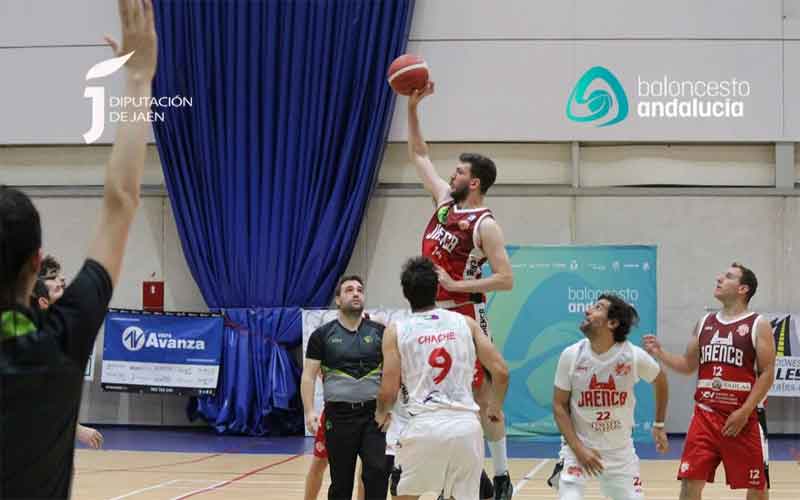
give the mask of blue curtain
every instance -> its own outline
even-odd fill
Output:
[[[160,58],[154,84],[154,97],[191,97],[191,106],[158,108],[164,119],[153,126],[184,256],[209,308],[224,310],[228,316],[220,379],[216,397],[197,400],[196,410],[219,431],[259,435],[290,432],[303,426],[297,395],[299,370],[286,352],[301,343],[300,307],[328,306],[336,281],[349,261],[369,196],[375,184],[395,99],[384,77],[391,60],[405,51],[414,0],[197,1],[158,1],[155,5]]]

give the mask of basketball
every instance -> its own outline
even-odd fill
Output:
[[[429,76],[427,63],[421,57],[410,54],[404,54],[395,59],[390,66],[387,74],[388,82],[394,91],[401,95],[407,96],[417,89],[423,89],[427,83]]]

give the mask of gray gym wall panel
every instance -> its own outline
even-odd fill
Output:
[[[510,0],[499,4],[477,0],[419,0],[416,5],[410,38],[414,40],[516,38],[656,38],[770,39],[780,38],[782,27],[782,2],[778,0],[707,0],[700,2],[693,0],[677,0],[669,2],[654,0],[577,0],[570,2],[559,0]]]
[[[800,146],[799,148],[796,144],[794,148],[795,152],[795,171],[796,183],[800,183]]]
[[[494,159],[498,166],[497,184],[570,184],[572,179],[571,154],[570,143],[534,144],[504,143],[475,143],[465,144],[443,143],[429,143],[429,155],[440,176],[448,180],[455,170],[460,154],[466,152],[479,152]],[[408,157],[408,143],[391,143],[387,145],[379,173],[379,182],[385,184],[415,184],[420,182],[415,167]]]
[[[417,0],[409,40],[472,39],[493,39],[570,38],[574,35],[574,2],[567,2],[560,0],[512,0],[500,3],[496,3],[477,0]]]
[[[784,112],[782,117],[784,124],[785,136],[795,141],[800,137],[800,41],[786,41],[784,44],[784,52],[783,56],[784,66],[783,76],[784,80],[783,85],[783,108]]]
[[[0,146],[0,182],[11,185],[32,186],[98,186],[104,184],[105,172],[111,149],[110,145],[56,146]],[[142,184],[147,185],[164,185],[164,177],[157,148],[150,144],[147,148]]]
[[[796,40],[800,39],[800,0],[783,0],[783,38],[786,40]],[[755,6],[759,4],[759,2],[754,2]]]
[[[581,145],[581,187],[656,185],[727,186],[749,186],[772,187],[775,183],[775,157],[773,145],[691,145],[687,144],[667,145],[612,145],[600,143]]]
[[[779,38],[781,34],[781,6],[784,6],[786,37],[800,30],[792,28],[799,12],[797,0],[707,0],[703,2],[680,0],[666,3],[655,0],[607,0],[600,2],[585,0],[566,2],[562,0],[510,0],[500,5],[478,0],[418,0],[410,34],[410,39],[496,38]],[[25,0],[0,2],[0,47],[16,46],[69,45],[99,44],[106,32],[118,38],[119,26],[116,2],[97,0]]]
[[[7,0],[0,3],[0,47],[57,46],[104,44],[103,36],[109,34],[119,41],[121,33],[117,2],[112,0]]]
[[[675,0],[668,2],[656,0],[575,0],[574,28],[576,38],[602,38],[615,39],[619,38],[714,39],[771,39],[780,38],[782,33],[782,0],[703,0]]]

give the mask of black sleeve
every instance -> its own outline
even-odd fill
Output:
[[[308,342],[306,353],[306,358],[322,361],[324,357],[324,341],[322,328],[317,328],[311,335]]]
[[[49,308],[43,320],[42,330],[53,334],[58,340],[64,352],[83,368],[90,354],[100,327],[102,326],[112,294],[112,286],[111,277],[98,261],[87,259],[78,274],[66,289],[62,297]]]

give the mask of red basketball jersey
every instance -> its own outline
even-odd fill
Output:
[[[700,360],[695,398],[696,402],[726,416],[742,406],[751,392],[756,379],[756,352],[755,348],[756,328],[760,316],[753,312],[730,321],[723,321],[718,314],[710,314],[705,317],[698,332]]]
[[[446,270],[454,280],[469,280],[481,278],[481,266],[487,260],[480,247],[478,228],[481,221],[488,217],[493,217],[489,208],[459,209],[451,199],[438,207],[427,225],[422,242],[422,255],[428,257],[436,264]],[[439,287],[436,299],[440,307],[451,308],[457,305],[472,302],[486,302],[484,294],[454,293]]]

